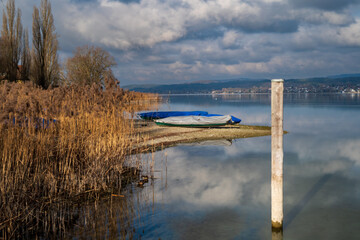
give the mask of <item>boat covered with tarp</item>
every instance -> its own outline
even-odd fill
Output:
[[[231,115],[230,114],[231,118],[231,123],[236,124],[236,123],[240,123],[241,121],[242,120],[238,118]],[[219,116],[223,116],[225,115],[215,114],[209,114],[205,116],[208,117]]]
[[[169,126],[190,127],[211,127],[224,126],[224,125],[232,123],[232,120],[230,115],[227,115],[223,116],[184,116],[170,117],[154,120],[157,125]]]

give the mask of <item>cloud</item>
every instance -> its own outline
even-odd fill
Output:
[[[303,27],[299,29],[297,33],[293,35],[294,42],[297,46],[306,45],[312,49],[319,49],[327,46],[330,47],[360,47],[360,20],[355,20],[357,21],[344,27],[324,26]]]
[[[127,4],[120,2],[101,0],[96,7],[92,6],[77,6],[71,11],[70,15],[63,19],[67,27],[67,30],[78,36],[91,42],[114,48],[123,49],[145,47],[150,47],[159,42],[167,42],[175,40],[183,35],[183,25],[179,19],[179,15],[175,14],[175,9],[172,9],[165,5],[152,6],[153,1],[142,2],[139,4]]]
[[[192,0],[122,0],[53,0],[52,5],[56,28],[59,38],[62,56],[69,56],[76,47],[87,44],[96,45],[104,48],[114,55],[119,65],[114,71],[123,83],[163,82],[235,78],[239,77],[268,78],[276,75],[288,78],[358,72],[360,49],[359,39],[360,23],[357,0],[334,1],[260,0],[210,0],[206,1]],[[31,18],[33,4],[39,6],[40,0],[32,1],[18,0],[16,5],[22,9],[24,25],[31,29]],[[328,59],[342,59],[329,63]]]
[[[342,1],[336,0],[290,0],[290,1],[293,5],[297,7],[316,8],[326,10],[340,10],[352,4],[356,4],[359,3],[359,0],[340,0]]]
[[[91,1],[89,5],[82,1],[76,1],[77,4],[66,5],[66,14],[61,20],[66,25],[65,31],[94,43],[99,43],[112,48],[125,49],[147,47],[152,47],[156,44],[160,43],[176,41],[180,39],[204,39],[216,37],[223,34],[223,29],[227,27],[240,29],[246,32],[295,32],[299,24],[296,20],[273,14],[272,10],[268,8],[262,8],[258,5],[240,1],[236,4],[232,1],[183,1],[179,3],[176,1],[161,1],[157,0],[145,1],[131,1],[132,5],[127,1],[116,1],[102,0],[97,2]]]
[[[350,24],[354,22],[354,16],[352,15],[347,11],[336,12],[332,11],[325,11],[317,9],[291,9],[291,8],[287,10],[293,15],[293,17],[299,21],[300,25],[305,26],[311,27],[312,25],[335,26],[345,26]]]

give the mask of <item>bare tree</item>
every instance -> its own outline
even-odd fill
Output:
[[[29,45],[29,41],[28,32],[26,29],[24,32],[22,44],[21,65],[20,74],[22,80],[29,80],[30,70],[30,65],[31,59]]]
[[[34,5],[33,20],[32,30],[33,32],[33,44],[31,66],[31,77],[32,81],[46,89],[51,85],[57,85],[60,77],[59,73],[58,54],[57,52],[58,48],[58,44],[57,35],[55,31],[53,16],[51,12],[51,3],[47,0],[42,0],[41,3],[40,10]]]
[[[0,37],[0,80],[2,80],[5,74],[5,62],[3,50],[3,40],[1,36]]]
[[[84,46],[82,47],[78,47],[75,52],[73,57],[68,59],[66,63],[67,80],[71,83],[82,85],[90,85],[94,83],[98,83],[104,85],[105,78],[112,74],[111,69],[116,63],[113,57],[106,51],[99,47],[89,46]]]
[[[15,0],[8,0],[6,7],[3,11],[3,22],[1,34],[2,36],[2,49],[1,51],[4,63],[6,78],[11,81],[15,81],[17,77],[19,59],[20,61],[22,42],[22,36],[23,30],[21,20],[21,10],[19,9],[15,10]]]

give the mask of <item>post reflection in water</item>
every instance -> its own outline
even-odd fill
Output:
[[[283,240],[283,231],[281,230],[275,229],[277,230],[272,230],[272,236],[271,240]]]

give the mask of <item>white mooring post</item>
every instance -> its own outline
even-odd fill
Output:
[[[283,225],[283,87],[284,79],[272,79],[271,82],[271,213],[272,229],[276,231],[282,231]]]

